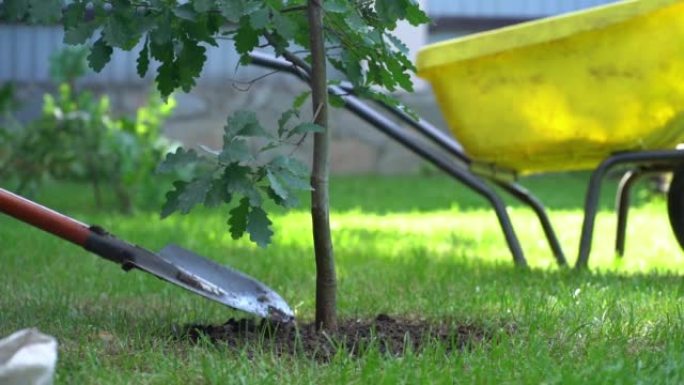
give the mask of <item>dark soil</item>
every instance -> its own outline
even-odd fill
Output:
[[[258,322],[250,319],[231,319],[222,325],[187,325],[175,331],[176,336],[194,342],[205,338],[217,344],[226,345],[231,348],[252,352],[260,348],[271,349],[277,354],[303,355],[321,361],[327,361],[342,349],[351,356],[358,357],[370,349],[375,349],[383,353],[400,357],[408,350],[419,353],[427,346],[436,342],[441,343],[446,353],[462,350],[473,344],[491,339],[491,334],[486,332],[483,328],[472,325],[446,324],[435,324],[424,321],[401,319],[396,319],[380,313],[374,320],[346,320],[339,323],[337,331],[331,333],[316,331],[314,323],[299,325],[287,324],[265,321]]]

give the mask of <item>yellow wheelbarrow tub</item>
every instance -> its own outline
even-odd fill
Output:
[[[418,75],[430,82],[441,110],[452,131],[467,153],[476,161],[528,173],[592,168],[612,153],[626,151],[669,149],[684,139],[684,0],[632,0],[474,35],[427,46],[420,51],[417,60]]]

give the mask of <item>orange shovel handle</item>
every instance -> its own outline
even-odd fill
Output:
[[[80,246],[85,246],[86,241],[91,233],[89,226],[83,223],[22,197],[4,189],[0,188],[0,211],[19,220],[57,236]]]

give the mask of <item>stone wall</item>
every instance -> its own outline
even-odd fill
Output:
[[[167,136],[188,146],[196,147],[202,145],[215,149],[221,149],[224,124],[228,116],[239,109],[248,109],[256,111],[260,120],[265,127],[277,127],[276,122],[282,112],[289,108],[294,98],[306,89],[302,84],[285,75],[275,75],[259,81],[249,86],[245,83],[237,83],[227,80],[219,84],[199,84],[190,94],[180,93],[175,95],[177,106],[172,118],[166,123],[165,131]],[[331,171],[335,174],[367,174],[371,173],[392,174],[416,173],[426,166],[424,162],[377,130],[343,109],[333,109],[330,115],[333,136],[331,146]],[[111,96],[114,107],[121,113],[130,113],[146,99],[149,89],[140,87],[102,89]],[[413,94],[399,95],[401,99],[417,111],[426,119],[443,127],[441,116],[428,89]],[[289,153],[294,151],[295,155],[306,163],[310,163],[312,140],[308,138],[300,144],[283,149]],[[307,100],[304,109],[303,120],[311,119],[312,114]]]
[[[211,148],[220,149],[222,142],[223,127],[228,116],[239,109],[255,110],[265,127],[276,127],[276,122],[281,113],[290,107],[293,99],[307,88],[302,83],[287,75],[274,74],[252,84],[228,79],[213,82],[201,82],[188,94],[180,92],[175,95],[177,106],[175,112],[165,126],[165,132],[167,136],[188,146],[204,145]],[[335,174],[367,174],[371,173],[392,174],[416,173],[426,166],[424,162],[374,128],[344,110],[333,109],[330,116],[333,136],[331,147],[331,171]],[[136,108],[144,103],[149,94],[152,84],[143,85],[139,84],[96,86],[92,84],[84,84],[80,86],[109,95],[115,112],[121,114],[132,114]],[[24,123],[38,116],[42,107],[42,97],[45,92],[54,92],[54,87],[43,84],[18,85],[17,94],[23,108],[16,113]],[[404,94],[398,96],[426,119],[440,126],[445,127],[428,87],[413,94]],[[311,155],[311,140],[309,138],[295,148],[291,146],[284,151],[293,152],[302,160],[309,164]],[[242,77],[247,80],[257,78],[268,73],[251,71]],[[302,118],[310,120],[312,115],[308,100]]]

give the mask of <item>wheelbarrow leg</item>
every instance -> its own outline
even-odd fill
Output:
[[[597,212],[602,180],[608,170],[614,165],[613,158],[609,158],[598,166],[592,174],[590,180],[585,199],[584,213],[578,257],[575,266],[576,269],[586,269],[588,266],[588,260],[591,250],[594,226]]]
[[[520,185],[508,183],[498,182],[497,184],[519,200],[533,209],[539,220],[548,242],[558,265],[562,267],[567,267],[567,261],[551,223],[548,217],[545,209],[541,202]]]
[[[605,175],[609,170],[618,165],[625,164],[632,165],[632,167],[646,168],[650,171],[654,171],[671,170],[684,161],[684,151],[680,150],[664,150],[662,151],[647,151],[622,153],[614,155],[604,160],[595,170],[591,176],[585,200],[584,215],[578,257],[575,266],[576,269],[583,269],[588,267],[588,260],[591,249],[591,245],[602,180]],[[629,185],[625,188],[629,189]]]
[[[487,196],[495,211],[510,251],[511,251],[515,266],[526,268],[527,264],[525,257],[518,239],[513,228],[512,223],[506,209],[505,204],[497,197],[493,197],[497,199],[490,199],[491,197]]]
[[[489,201],[496,214],[516,266],[527,267],[527,263],[522,249],[503,201],[494,190],[478,177],[471,173],[469,169],[458,162],[436,154],[433,149],[406,132],[396,124],[381,114],[370,108],[357,98],[343,93],[339,89],[335,92],[343,97],[346,108],[402,145],[456,179]]]
[[[639,167],[629,171],[624,175],[619,184],[616,199],[617,218],[616,251],[616,256],[621,257],[624,255],[626,239],[626,230],[631,193],[634,185],[641,179],[650,175],[656,175],[665,172],[671,172],[673,168],[672,164],[666,164],[657,166],[645,167]]]
[[[625,249],[626,236],[625,238],[630,202],[631,190],[635,183],[646,173],[641,169],[634,169],[624,174],[619,184],[616,196],[617,226],[615,249],[617,257],[623,257]]]

